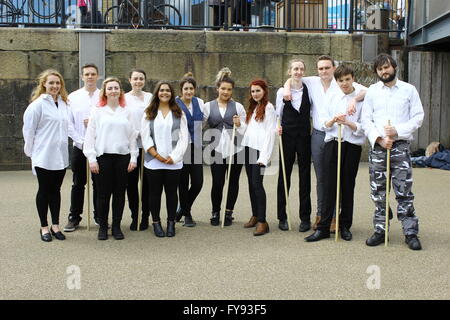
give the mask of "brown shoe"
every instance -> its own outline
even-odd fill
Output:
[[[244,223],[244,228],[251,228],[256,226],[254,225],[256,225],[258,221],[257,222],[257,217],[253,216],[252,216],[249,221],[245,224]]]
[[[312,227],[313,230],[315,231],[317,228],[317,226],[321,220],[321,216],[316,216],[316,219]]]
[[[330,228],[330,233],[335,233],[336,231],[336,219],[334,218],[333,217]]]
[[[267,222],[258,222],[256,225],[256,230],[255,228],[254,236],[258,236],[263,235],[269,232],[269,227]]]

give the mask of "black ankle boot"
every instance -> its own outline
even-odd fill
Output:
[[[147,217],[144,217],[143,215],[142,220],[140,224],[140,231],[143,231],[148,229],[149,225],[149,219],[148,215]]]
[[[232,225],[232,222],[234,219],[232,216],[233,211],[226,211],[225,214],[224,226],[228,226]]]
[[[218,226],[220,221],[220,213],[218,212],[212,212],[212,218],[210,219],[211,225],[216,226]]]
[[[137,224],[138,224],[136,219],[133,219],[131,224],[130,225],[130,230],[133,231],[137,231]]]
[[[113,225],[112,228],[112,235],[116,240],[120,240],[124,239],[124,236],[121,230],[120,225]]]
[[[153,222],[153,224],[154,234],[158,237],[165,237],[165,234],[162,228],[161,223],[160,221],[156,222]]]
[[[167,234],[166,232],[167,237],[174,237],[175,235],[175,221],[168,221],[167,224]]]

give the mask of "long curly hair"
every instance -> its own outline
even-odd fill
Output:
[[[158,94],[161,86],[165,84],[170,88],[171,96],[169,102],[169,106],[171,111],[176,118],[181,118],[182,114],[182,110],[181,109],[176,102],[175,97],[175,92],[173,87],[168,81],[162,80],[157,83],[154,91],[152,99],[149,105],[145,110],[146,118],[148,120],[153,120],[157,117],[159,105],[160,105],[160,100]]]
[[[247,111],[246,119],[246,123],[250,123],[249,122],[256,107],[256,113],[255,120],[261,122],[265,119],[265,109],[268,103],[268,86],[266,81],[262,79],[255,79],[250,83],[249,88],[250,97],[249,98],[249,103]],[[264,94],[259,104],[252,98],[251,93],[251,86],[257,86],[261,87],[264,92]]]
[[[48,77],[51,75],[57,76],[59,79],[61,84],[61,88],[59,92],[59,96],[60,95],[62,100],[67,103],[68,99],[68,94],[65,87],[65,83],[63,78],[61,74],[57,71],[53,69],[48,69],[44,71],[38,76],[38,84],[32,92],[30,100],[32,102],[38,98],[41,94],[46,93],[46,87],[45,89],[44,85],[46,82]]]

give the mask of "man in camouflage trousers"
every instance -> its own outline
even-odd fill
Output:
[[[369,154],[369,169],[371,192],[371,197],[375,204],[374,226],[375,232],[365,243],[369,246],[376,246],[384,242],[385,233],[386,195],[386,162],[387,150],[391,149],[390,164],[392,187],[398,203],[397,215],[402,224],[405,241],[411,250],[418,250],[422,248],[417,236],[419,231],[417,218],[413,204],[414,196],[412,192],[412,169],[409,148],[413,133],[421,126],[424,114],[419,95],[414,86],[400,80],[396,76],[396,62],[392,57],[386,54],[380,54],[374,60],[374,69],[380,81],[370,86],[366,94],[362,115],[362,126],[371,146]]]

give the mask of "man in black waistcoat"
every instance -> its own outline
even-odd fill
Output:
[[[281,119],[281,129],[284,157],[286,172],[287,188],[290,189],[290,179],[294,163],[297,155],[299,171],[299,193],[300,203],[299,214],[301,222],[299,229],[300,232],[308,231],[311,227],[310,219],[311,211],[311,201],[310,197],[311,185],[311,133],[310,114],[311,104],[307,87],[302,81],[305,68],[304,62],[300,59],[296,59],[290,62],[289,74],[291,77],[291,87],[292,99],[289,101],[283,99],[283,88],[280,88],[277,93],[276,109],[278,114]],[[288,230],[286,210],[286,202],[282,168],[280,164],[277,191],[277,214],[279,221],[279,228],[284,231]]]

